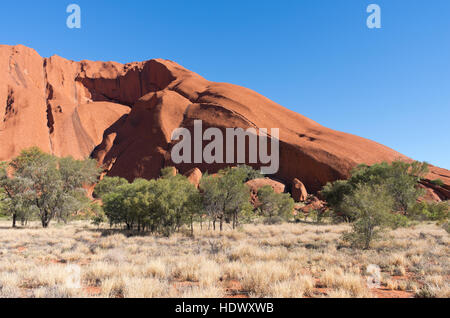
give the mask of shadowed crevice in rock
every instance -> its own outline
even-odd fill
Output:
[[[9,117],[13,116],[15,112],[14,105],[14,92],[12,88],[10,87],[8,87],[8,92],[6,100],[5,110],[4,114],[3,121],[7,121]]]

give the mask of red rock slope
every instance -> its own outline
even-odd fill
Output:
[[[57,56],[42,58],[34,50],[21,46],[0,46],[0,160],[7,160],[15,156],[25,147],[38,146],[44,150],[59,156],[71,155],[77,158],[92,156],[104,165],[110,175],[117,175],[132,179],[139,177],[151,178],[157,177],[162,166],[170,165],[171,133],[177,126],[192,129],[194,119],[202,119],[205,127],[280,128],[280,170],[275,177],[289,185],[295,177],[302,181],[309,192],[315,192],[328,181],[348,177],[350,170],[359,163],[373,164],[377,162],[408,158],[390,148],[366,139],[329,129],[301,115],[287,109],[251,90],[231,84],[211,82],[171,61],[158,59],[139,63],[121,64],[112,62],[70,61]],[[450,192],[450,174],[448,170],[433,167],[428,179],[441,179],[447,184],[436,192],[444,199]],[[213,173],[224,165],[177,164],[180,173],[185,173],[195,167]]]

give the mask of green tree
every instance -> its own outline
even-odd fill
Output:
[[[274,220],[274,218],[281,220],[286,220],[290,218],[294,209],[294,201],[289,194],[285,193],[276,193],[271,186],[267,185],[258,190],[258,199],[260,203],[259,209],[264,216],[270,220]]]
[[[180,228],[183,224],[190,224],[191,234],[193,234],[193,223],[196,217],[200,215],[201,209],[201,200],[200,195],[196,187],[191,184],[186,177],[179,175],[158,179],[150,188],[150,193],[154,198],[151,207],[152,213],[151,217],[154,221],[156,231],[162,235],[169,236]]]
[[[151,182],[143,179],[137,179],[132,183],[128,183],[115,187],[107,194],[103,195],[103,208],[109,220],[111,225],[121,224],[125,224],[128,230],[133,230],[136,226],[138,231],[145,230],[145,227],[149,225],[148,215],[150,210],[150,201],[148,189]]]
[[[231,220],[233,229],[239,224],[239,215],[248,214],[252,209],[250,202],[250,190],[244,182],[247,180],[248,174],[240,168],[228,168],[220,171],[217,176],[204,176],[200,183],[200,188],[203,194],[202,199],[204,209],[212,219],[214,230],[216,227],[216,221],[219,220],[219,225],[221,232],[223,229],[223,222],[227,220]]]
[[[362,165],[356,168],[352,175],[350,181],[353,185],[364,184],[373,184],[384,185],[389,194],[393,197],[394,203],[393,210],[406,215],[409,208],[413,207],[419,196],[423,194],[423,190],[418,188],[417,185],[421,178],[428,170],[428,164],[416,161],[411,163],[400,161],[395,161],[390,164],[385,162],[371,166]]]
[[[91,220],[92,224],[98,226],[96,227],[100,227],[101,224],[106,222],[107,218],[102,206],[99,202],[94,201],[89,204],[89,209],[92,214]]]
[[[186,177],[180,175],[174,176],[167,175],[157,180],[151,180],[137,179],[132,184],[127,183],[116,187],[111,187],[109,193],[103,196],[104,208],[105,213],[110,221],[111,225],[120,224],[125,224],[127,229],[141,231],[149,230],[152,232],[167,236],[180,229],[182,225],[190,224],[192,234],[193,232],[193,222],[200,213],[201,205],[201,199],[198,190],[188,181]]]
[[[419,196],[423,194],[423,190],[419,189],[417,186],[421,178],[428,171],[428,163],[416,162],[409,163],[401,161],[395,161],[390,164],[385,162],[370,166],[364,165],[360,165],[353,170],[351,177],[347,180],[340,180],[326,185],[321,192],[322,195],[329,205],[335,212],[338,217],[342,217],[345,221],[354,221],[352,215],[347,215],[342,207],[344,197],[353,193],[360,185],[379,185],[385,187],[387,192],[393,200],[393,211],[407,215],[409,210],[413,207]]]
[[[386,187],[379,185],[371,185],[363,184],[357,186],[355,190],[350,194],[344,196],[344,200],[342,207],[346,210],[348,214],[353,216],[356,221],[352,223],[352,232],[345,234],[343,239],[352,243],[352,245],[369,249],[372,241],[378,237],[380,230],[390,225],[393,219],[391,212],[394,204],[393,199],[388,193]]]
[[[5,214],[10,215],[12,219],[12,227],[15,228],[17,220],[19,220],[25,223],[35,210],[35,206],[33,204],[35,193],[32,189],[32,180],[18,176],[19,177],[12,178],[8,176],[6,163],[2,163],[0,166],[0,178],[1,200],[1,204]]]
[[[43,152],[36,148],[31,148],[21,152],[19,156],[13,160],[10,164],[14,172],[12,177],[6,177],[6,183],[11,182],[16,186],[25,187],[28,197],[23,202],[23,206],[29,209],[36,211],[44,228],[48,227],[51,220],[55,217],[65,220],[73,213],[86,206],[87,202],[83,186],[92,184],[96,181],[100,171],[97,167],[96,162],[90,159],[84,160],[76,160],[70,157],[61,159]],[[11,194],[11,198],[19,199],[20,195],[18,190]]]
[[[95,187],[94,192],[94,196],[97,198],[103,198],[106,194],[110,193],[115,190],[118,186],[129,184],[129,183],[126,179],[119,177],[111,177],[105,176]]]
[[[167,178],[175,176],[177,173],[177,171],[175,167],[171,166],[167,167],[166,167],[162,169],[161,170],[161,177],[163,178]]]
[[[450,213],[450,201],[445,201],[443,202],[424,202],[416,203],[409,211],[409,216],[416,220],[422,221],[426,220],[437,221],[444,221],[448,220]]]
[[[243,175],[243,182],[246,182],[255,179],[264,178],[264,176],[260,171],[256,170],[249,166],[244,164],[245,165],[238,165],[236,169]]]
[[[6,202],[7,198],[5,193],[3,189],[0,188],[0,216],[2,216],[6,215],[7,211],[6,208]]]
[[[345,209],[342,208],[345,196],[351,194],[355,186],[350,181],[346,180],[338,180],[336,181],[327,183],[322,190],[321,194],[324,198],[328,204],[334,211],[333,217],[338,220],[341,219],[346,222],[350,222],[354,220],[352,215],[345,215]]]

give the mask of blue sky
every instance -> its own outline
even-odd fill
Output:
[[[136,0],[121,1],[89,0],[65,0],[23,1],[2,1],[0,8],[0,44],[23,44],[34,48],[43,56],[59,55],[71,59],[109,60],[127,62],[157,58],[171,59],[213,81],[228,82],[251,88],[273,100],[328,127],[362,136],[384,144],[418,160],[424,160],[450,170],[450,138],[449,134],[450,112],[450,1],[446,0],[278,0],[174,0],[170,1]],[[82,10],[82,29],[76,30],[66,28],[66,7],[71,3],[79,4]],[[382,29],[368,29],[366,25],[366,8],[371,2],[381,6]]]

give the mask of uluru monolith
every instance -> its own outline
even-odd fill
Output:
[[[347,178],[352,168],[361,163],[372,164],[383,161],[407,160],[411,159],[385,146],[370,140],[324,127],[312,120],[290,110],[249,89],[232,84],[211,82],[171,61],[160,59],[124,64],[113,62],[72,61],[56,56],[42,58],[35,50],[22,46],[9,46],[1,45],[0,53],[0,160],[10,160],[26,147],[37,146],[46,152],[61,156],[72,156],[76,158],[94,157],[109,175],[125,177],[130,180],[140,177],[149,178],[159,178],[161,168],[174,165],[182,175],[197,167],[202,172],[214,173],[228,164],[191,163],[173,164],[169,153],[175,143],[170,139],[175,128],[186,128],[192,130],[194,121],[201,120],[206,127],[213,127],[223,130],[230,127],[251,128],[279,128],[280,168],[273,178],[289,185],[294,178],[300,179],[310,193],[317,193],[326,182]],[[449,199],[450,187],[450,171],[432,166],[423,184],[442,199]],[[435,179],[443,180],[444,185],[439,187],[428,182]]]

